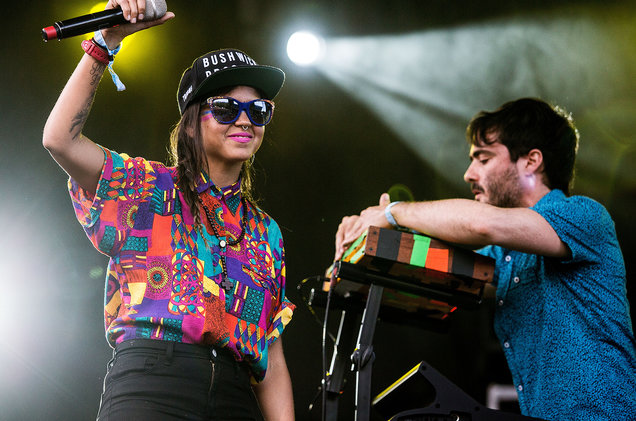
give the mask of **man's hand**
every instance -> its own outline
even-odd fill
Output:
[[[386,192],[380,196],[379,205],[370,207],[364,210],[358,215],[347,216],[343,218],[336,233],[334,261],[340,259],[348,246],[352,243],[371,226],[386,227],[391,227],[384,214],[384,210],[390,202],[390,197]]]

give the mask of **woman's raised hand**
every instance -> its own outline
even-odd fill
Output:
[[[145,29],[162,24],[176,16],[171,12],[167,12],[160,18],[153,20],[143,21],[146,11],[146,0],[109,0],[105,9],[112,9],[119,6],[122,10],[124,18],[129,21],[129,24],[125,24],[103,29],[102,34],[106,43],[110,49],[116,48],[126,36],[139,31]]]

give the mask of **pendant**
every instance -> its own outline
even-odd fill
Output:
[[[233,287],[233,283],[224,275],[222,280],[221,285],[225,290],[226,292],[230,292],[231,291]]]
[[[227,244],[225,240],[221,240],[219,241],[219,245],[221,248],[225,248]]]

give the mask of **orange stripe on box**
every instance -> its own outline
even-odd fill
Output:
[[[449,250],[445,249],[429,248],[425,265],[426,268],[435,270],[443,272],[449,272]]]

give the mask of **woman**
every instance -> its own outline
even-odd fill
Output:
[[[251,195],[250,162],[261,144],[266,126],[273,114],[272,99],[282,86],[285,77],[281,69],[258,65],[243,52],[229,49],[214,51],[196,59],[183,74],[177,94],[181,119],[170,137],[174,167],[120,154],[97,145],[81,133],[98,85],[115,49],[127,35],[166,22],[175,16],[170,12],[155,21],[142,22],[145,0],[109,0],[107,8],[121,7],[129,23],[96,33],[96,40],[82,43],[85,53],[54,107],[44,128],[43,145],[70,177],[69,188],[77,216],[94,246],[110,258],[106,286],[105,317],[107,338],[114,351],[105,379],[98,419],[174,420],[247,420],[263,418],[286,420],[293,419],[292,391],[280,337],[295,308],[285,297],[284,250],[280,231],[274,220],[254,205]],[[251,405],[254,391],[259,405]]]

